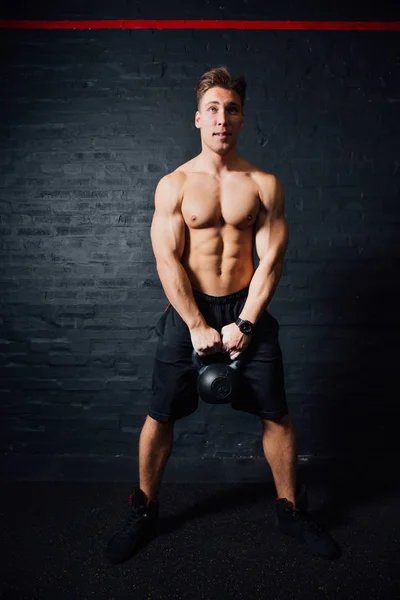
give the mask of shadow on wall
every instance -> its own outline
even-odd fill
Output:
[[[338,325],[329,327],[330,361],[320,362],[313,375],[314,390],[319,392],[311,408],[311,413],[318,423],[310,424],[312,430],[315,426],[324,453],[347,458],[391,454],[399,454],[398,427],[400,412],[398,385],[399,363],[399,343],[400,323],[398,305],[400,289],[397,266],[399,262],[400,246],[385,247],[382,239],[384,249],[380,255],[329,264],[328,271],[335,271],[337,286],[333,297],[325,299],[324,304]],[[315,454],[319,454],[319,448],[315,448]]]

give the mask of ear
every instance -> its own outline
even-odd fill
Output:
[[[196,111],[195,116],[195,124],[196,128],[200,128],[200,115],[199,111]]]

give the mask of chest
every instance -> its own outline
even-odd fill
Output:
[[[201,178],[194,178],[185,186],[181,210],[186,225],[191,228],[221,227],[226,224],[239,229],[244,229],[254,224],[258,215],[260,202],[257,188],[251,180],[243,176],[223,182],[208,181]]]

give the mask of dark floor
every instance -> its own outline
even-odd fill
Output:
[[[164,482],[160,491],[160,535],[128,562],[119,566],[111,566],[103,557],[104,546],[115,529],[129,514],[128,497],[133,487],[125,482],[21,481],[3,481],[1,499],[1,524],[5,550],[0,566],[0,598],[21,600],[104,599],[160,600],[197,599],[336,600],[398,600],[400,596],[400,566],[399,529],[400,487],[397,479],[375,467],[364,468],[363,472],[307,465],[299,469],[299,479],[308,486],[311,514],[329,530],[342,549],[342,557],[331,562],[308,554],[298,542],[277,530],[274,523],[275,509],[275,491],[271,482],[259,483],[180,483]]]

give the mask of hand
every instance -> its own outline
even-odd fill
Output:
[[[222,352],[228,352],[231,360],[236,360],[245,349],[249,345],[251,340],[251,336],[242,333],[235,323],[231,323],[223,327],[221,331],[222,339]]]
[[[206,325],[205,325],[190,330],[191,339],[194,350],[201,356],[205,356],[222,351],[222,342],[221,337],[218,331]]]

